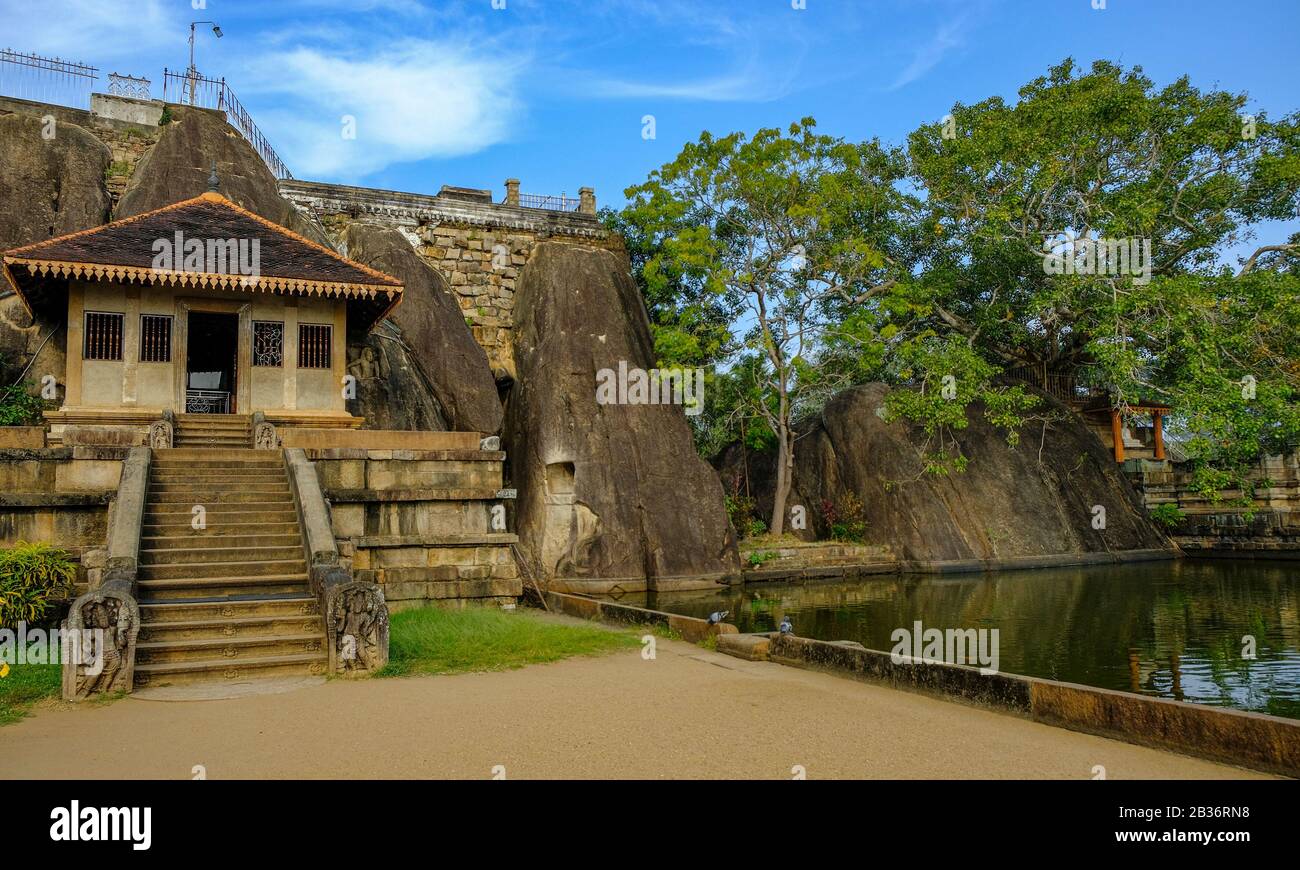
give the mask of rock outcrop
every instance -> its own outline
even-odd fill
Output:
[[[105,174],[111,161],[111,150],[92,133],[75,124],[60,121],[49,126],[42,118],[14,113],[0,116],[0,251],[104,224],[109,216],[110,200],[105,184]],[[51,336],[57,324],[34,323],[19,298],[0,285],[0,361],[5,384],[9,383],[31,362],[27,377],[38,379],[45,374],[53,374],[61,383],[65,368],[63,340]],[[33,361],[31,356],[39,352],[40,358]]]
[[[1068,408],[1043,395],[1043,399],[1061,419],[1023,430],[1019,446],[1009,447],[1003,434],[985,421],[979,407],[969,410],[970,426],[956,435],[970,463],[965,472],[942,476],[922,472],[918,451],[925,438],[917,428],[901,422],[888,423],[879,415],[889,388],[880,383],[851,388],[833,398],[797,442],[794,487],[790,503],[806,506],[812,527],[805,536],[826,535],[822,506],[825,500],[837,506],[850,491],[864,502],[868,544],[889,545],[900,559],[921,562],[979,560],[996,561],[1049,555],[1170,548],[1169,540],[1148,520],[1137,495],[1104,446]],[[774,460],[770,454],[741,454],[737,447],[726,451],[719,462],[725,486],[734,487],[748,470],[750,493],[756,496],[761,517],[771,513]],[[1099,508],[1104,509],[1104,528],[1098,528]]]
[[[338,247],[345,256],[399,278],[405,284],[402,303],[393,311],[392,320],[400,329],[402,340],[410,350],[410,362],[419,368],[440,409],[446,428],[457,431],[472,431],[490,435],[500,431],[503,412],[485,352],[474,339],[444,277],[419,258],[409,241],[397,230],[363,223],[350,223],[342,232]],[[400,393],[392,397],[399,407],[407,398]],[[430,428],[423,426],[391,428]]]
[[[323,229],[279,195],[276,178],[246,139],[216,111],[171,105],[172,122],[162,126],[158,142],[140,161],[113,213],[114,219],[132,216],[200,195],[207,190],[212,166],[215,161],[221,193],[236,204],[321,244],[329,244]]]
[[[511,482],[518,490],[516,528],[533,573],[552,582],[552,588],[579,591],[704,588],[738,572],[739,565],[718,478],[694,451],[690,429],[680,406],[597,404],[596,373],[626,360],[629,367],[652,368],[655,360],[647,315],[625,259],[608,250],[545,241],[537,246],[520,276],[514,345],[518,379],[508,397],[503,439],[509,457]]]
[[[347,402],[347,412],[365,419],[366,427],[376,429],[446,431],[451,429],[428,381],[412,350],[405,342],[401,331],[385,319],[363,338],[348,344],[348,372],[356,378],[357,397]]]

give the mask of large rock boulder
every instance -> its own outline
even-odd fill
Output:
[[[535,574],[551,582],[552,588],[579,591],[704,588],[738,573],[739,565],[717,475],[696,454],[681,406],[597,404],[597,371],[626,363],[647,370],[655,365],[648,318],[625,259],[607,250],[554,242],[538,244],[521,273],[516,301],[514,349],[518,378],[508,398],[503,432],[512,483],[519,490],[516,524],[523,550]]]
[[[76,124],[60,121],[50,126],[39,117],[14,113],[0,116],[0,251],[104,224],[109,216],[110,198],[104,181],[111,161],[110,149],[90,132]],[[21,300],[6,286],[0,286],[0,375],[7,385],[27,366],[29,378],[37,380],[49,373],[62,383],[65,367],[63,337],[51,335],[61,324],[33,322]]]
[[[487,356],[474,339],[444,277],[424,262],[401,233],[391,228],[352,222],[342,232],[338,247],[345,256],[398,278],[404,282],[403,300],[391,315],[412,358],[437,402],[447,429],[494,434],[501,429],[502,410]],[[394,397],[401,404],[403,396]]]
[[[964,455],[970,460],[966,471],[943,476],[922,471],[921,452],[925,433],[903,422],[886,423],[881,414],[889,387],[871,383],[847,390],[834,397],[796,443],[794,491],[790,503],[805,505],[812,525],[807,536],[826,535],[822,502],[840,505],[850,491],[865,504],[866,543],[890,546],[899,558],[921,562],[1016,559],[1051,555],[1170,548],[1168,540],[1147,517],[1140,500],[1106,448],[1069,409],[1045,395],[1041,398],[1059,419],[1024,429],[1018,446],[1009,447],[1004,434],[986,422],[979,407],[969,410],[970,426],[956,434]],[[771,509],[774,461],[771,454],[743,454],[735,447],[721,457],[723,483],[743,491],[743,475],[748,471],[750,489],[765,520]],[[1104,509],[1104,528],[1097,528],[1098,507]]]
[[[348,344],[348,370],[357,380],[356,398],[346,402],[349,413],[365,419],[367,429],[447,431],[453,428],[448,423],[421,366],[416,361],[413,351],[406,343],[400,330],[386,319],[363,338]]]
[[[211,110],[171,105],[172,122],[162,126],[158,142],[139,162],[114,211],[114,219],[132,216],[200,195],[207,190],[212,166],[215,161],[221,193],[236,204],[321,244],[330,244],[322,228],[279,195],[276,178],[248,141],[226,121],[221,113]]]

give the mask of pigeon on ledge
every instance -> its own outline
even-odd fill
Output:
[[[707,625],[715,625],[721,623],[729,614],[729,610],[711,612],[707,618]]]
[[[793,630],[793,626],[790,618],[786,615],[782,620],[779,626],[779,630],[781,634],[792,634]]]

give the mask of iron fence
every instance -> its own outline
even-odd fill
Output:
[[[265,137],[224,79],[211,79],[193,72],[175,72],[164,69],[163,101],[216,110],[224,114],[228,122],[247,139],[277,178],[292,178],[292,174]]]
[[[0,94],[10,97],[44,103],[89,109],[89,101],[98,73],[98,69],[83,63],[0,49]]]
[[[577,211],[580,204],[580,199],[572,198],[562,195],[546,195],[520,194],[519,203],[520,207],[560,211]]]
[[[111,73],[108,77],[108,94],[116,96],[144,100],[150,100],[151,79]]]

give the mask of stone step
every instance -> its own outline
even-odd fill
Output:
[[[197,618],[172,621],[148,621],[141,625],[138,637],[140,643],[159,643],[203,640],[240,639],[294,635],[323,636],[323,623],[319,614],[289,613],[235,617]]]
[[[287,481],[287,474],[279,463],[273,466],[249,466],[231,463],[218,467],[197,467],[189,463],[161,467],[155,464],[151,469],[151,479],[168,482],[178,481],[235,480],[268,480]]]
[[[248,659],[293,655],[303,653],[319,653],[325,649],[325,635],[320,617],[315,617],[316,625],[312,632],[283,635],[250,636],[241,638],[225,637],[138,643],[136,664],[159,664],[224,659],[237,662]]]
[[[166,566],[218,562],[238,562],[259,563],[263,561],[292,560],[304,558],[304,551],[301,545],[225,546],[204,542],[202,546],[185,548],[140,549],[139,554],[141,566]]]
[[[178,550],[183,551],[191,548],[208,547],[216,549],[237,548],[242,552],[246,548],[269,547],[294,547],[301,550],[302,544],[301,533],[295,528],[291,531],[276,533],[217,534],[188,534],[154,535],[146,534],[141,537],[139,546],[142,553],[148,551],[164,552]]]
[[[170,493],[208,492],[221,494],[234,492],[255,493],[289,493],[287,481],[268,481],[260,479],[253,479],[166,481],[150,480],[149,497],[151,501],[155,496]]]
[[[292,505],[292,499],[287,491],[279,498],[280,493],[258,492],[226,492],[210,489],[197,489],[184,492],[162,492],[149,494],[148,508],[165,507],[173,503],[200,503],[195,497],[201,495],[212,501],[219,501],[230,504],[239,503],[260,503],[277,505],[269,509],[281,509],[280,503],[287,502]]]
[[[206,622],[268,618],[293,620],[313,617],[318,618],[320,609],[317,599],[309,594],[284,594],[277,597],[256,596],[223,598],[219,600],[180,600],[164,602],[141,603],[142,629],[155,623],[174,624],[187,621]]]
[[[292,506],[280,507],[273,510],[245,511],[223,508],[219,505],[205,506],[207,513],[204,517],[206,528],[192,529],[196,534],[228,534],[241,531],[247,531],[248,527],[262,527],[272,525],[278,528],[287,523],[298,524],[298,514]],[[188,507],[179,507],[168,511],[144,510],[144,534],[157,534],[156,528],[166,529],[166,533],[184,533],[183,529],[190,528],[195,516]]]
[[[187,448],[177,447],[160,449],[153,451],[153,464],[174,462],[178,464],[191,462],[208,463],[216,463],[226,460],[235,460],[242,463],[257,462],[268,464],[282,465],[280,451],[256,450],[250,446],[245,448],[233,448],[217,450],[198,448]]]
[[[240,597],[278,595],[291,595],[302,596],[308,593],[308,576],[305,571],[299,573],[274,574],[245,576],[214,576],[144,579],[138,581],[142,599],[147,602],[171,601],[197,598],[220,601],[229,601]]]
[[[256,561],[247,560],[160,564],[141,564],[138,569],[141,581],[206,578],[210,581],[219,581],[226,575],[246,578],[268,576],[301,575],[306,576],[306,565],[303,552],[299,549],[295,556],[280,559]]]
[[[135,667],[135,683],[137,687],[175,685],[211,680],[230,681],[268,676],[313,675],[324,675],[329,661],[323,648],[321,652],[240,660],[237,664],[224,658],[211,660],[142,665]]]
[[[300,534],[297,519],[293,512],[284,512],[279,520],[270,523],[251,519],[242,511],[232,515],[233,519],[226,517],[214,519],[213,512],[209,510],[205,529],[195,529],[191,526],[192,514],[177,515],[175,522],[161,522],[147,523],[142,527],[143,537],[155,539],[194,539],[208,537],[228,537],[235,536]]]

